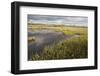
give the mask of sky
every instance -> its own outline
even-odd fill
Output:
[[[81,26],[87,26],[88,22],[88,17],[76,16],[60,16],[46,15],[30,15],[29,13],[28,18],[28,23],[35,23],[48,24],[65,24],[65,25],[69,24],[76,25],[81,25],[79,26],[83,25]]]

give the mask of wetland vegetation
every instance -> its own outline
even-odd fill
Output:
[[[87,33],[88,29],[86,26],[82,26],[66,25],[68,26],[61,24],[55,24],[57,25],[53,24],[38,24],[40,23],[36,24],[37,23],[31,24],[29,22],[28,27],[28,60],[45,60],[62,59],[72,59],[87,58],[88,56],[88,38]]]

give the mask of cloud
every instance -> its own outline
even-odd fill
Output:
[[[50,24],[74,24],[87,25],[88,21],[88,17],[72,16],[55,16],[51,15],[53,16],[47,15],[28,15],[28,23],[42,23],[47,24],[45,23]]]

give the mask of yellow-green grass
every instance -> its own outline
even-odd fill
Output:
[[[87,35],[87,27],[83,27],[79,26],[81,27],[75,26],[68,26],[60,25],[56,26],[58,25],[55,26],[51,25],[53,26],[47,25],[48,26],[41,24],[43,25],[27,25],[29,26],[28,29],[29,31],[42,30],[52,30],[58,32],[62,32],[66,35],[76,35],[74,34],[83,35]]]
[[[46,46],[45,47],[42,53],[40,54],[36,54],[34,53],[32,57],[32,60],[44,60],[59,59],[68,59],[83,58],[87,58],[88,56],[88,49],[87,51],[88,47],[87,49],[88,45],[88,39],[87,41],[88,37],[87,39],[88,35],[87,37],[88,28],[87,27],[83,27],[79,26],[81,27],[73,26],[67,26],[61,25],[63,26],[59,25],[61,26],[57,25],[59,26],[42,25],[37,25],[33,24],[35,25],[29,25],[28,29],[29,31],[33,31],[34,32],[36,30],[50,30],[58,32],[62,32],[65,36],[66,35],[70,36],[79,35],[79,37],[75,37],[65,40],[64,40],[61,42],[54,44]]]
[[[87,38],[86,38],[82,36],[82,37],[77,38],[73,38],[66,40],[63,41],[58,43],[59,44],[54,44],[50,46],[49,45],[45,47],[43,52],[40,54],[42,55],[34,54],[33,53],[32,60],[45,60],[60,59],[74,59],[78,58],[76,59],[81,58],[87,58],[88,56],[87,48],[88,50],[87,46],[88,48],[87,43]]]

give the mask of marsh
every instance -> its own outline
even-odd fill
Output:
[[[66,17],[58,16],[48,16],[42,15],[44,16],[40,15],[28,15],[28,59],[29,61],[40,60],[45,60],[62,59],[75,59],[84,58],[88,58],[88,37],[87,30],[88,32],[87,21],[87,17],[75,17],[69,16],[71,17],[67,16]],[[62,21],[65,23],[60,23],[58,22]]]

